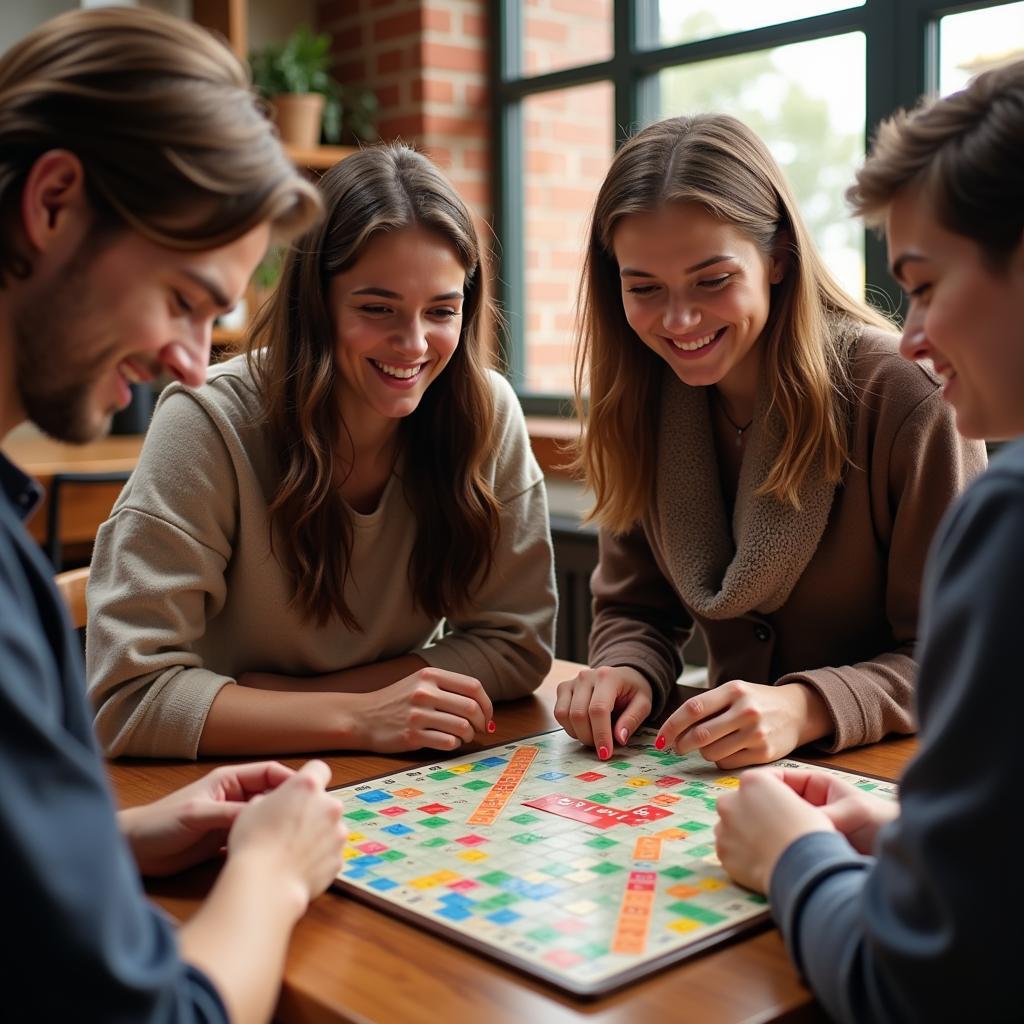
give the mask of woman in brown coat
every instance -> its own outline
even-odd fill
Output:
[[[782,172],[757,136],[731,116],[672,118],[646,128],[618,152],[596,201],[583,284],[577,360],[577,391],[588,398],[576,463],[597,499],[592,515],[600,527],[600,561],[592,581],[595,609],[588,670],[560,685],[555,715],[567,731],[606,757],[646,719],[664,711],[682,667],[681,648],[698,626],[707,640],[710,690],[683,703],[662,727],[656,744],[700,752],[725,769],[773,760],[808,742],[833,751],[912,729],[911,702],[920,579],[929,542],[945,507],[986,464],[983,445],[959,439],[932,370],[901,361],[891,323],[838,287],[813,246]]]

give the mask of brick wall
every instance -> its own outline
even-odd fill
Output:
[[[317,0],[317,27],[332,33],[337,77],[343,82],[366,84],[375,90],[380,104],[379,131],[384,139],[401,138],[414,142],[437,162],[478,216],[486,238],[490,206],[489,99],[487,93],[487,0]],[[565,392],[571,389],[571,327],[586,220],[613,150],[611,85],[602,83],[529,98],[524,107],[527,383],[528,390]],[[611,50],[611,0],[522,0],[525,69],[532,74],[606,58]]]
[[[467,202],[482,219],[489,216],[488,128],[489,108],[486,85],[487,0],[317,0],[317,27],[332,34],[339,81],[369,85],[377,94],[380,109],[378,126],[382,138],[412,141],[431,156],[446,173]]]

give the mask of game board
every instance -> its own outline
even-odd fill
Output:
[[[682,756],[654,749],[655,730],[641,730],[606,763],[559,730],[331,791],[343,799],[350,833],[338,887],[389,911],[581,996],[599,994],[767,922],[766,900],[731,883],[716,859],[712,834],[717,796],[738,784],[738,778],[693,754]],[[846,778],[861,788],[890,798],[897,792],[892,784],[831,769],[820,769]],[[779,764],[814,768],[789,759]]]

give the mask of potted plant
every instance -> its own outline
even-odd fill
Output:
[[[374,139],[375,96],[368,90],[355,87],[343,87],[330,76],[330,36],[325,33],[316,34],[303,24],[283,44],[271,45],[253,53],[250,58],[254,86],[268,101],[283,141],[297,146],[308,147],[317,146],[322,135],[325,141],[334,144],[341,141],[343,133],[354,141]]]

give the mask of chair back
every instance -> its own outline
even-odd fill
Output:
[[[59,573],[55,577],[55,583],[69,611],[73,626],[77,630],[85,627],[87,618],[86,593],[90,570],[88,566],[82,568],[74,569]]]

